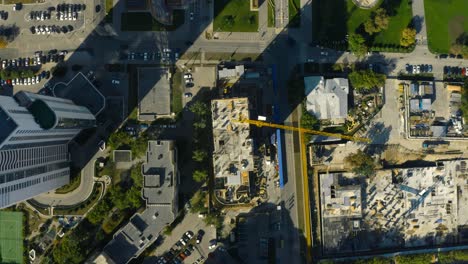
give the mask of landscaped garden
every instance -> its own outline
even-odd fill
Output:
[[[214,18],[213,27],[214,31],[223,32],[254,32],[258,31],[258,11],[250,11],[250,1],[242,0],[215,0],[214,3]]]
[[[381,1],[376,6],[370,9],[362,9],[358,7],[350,0],[318,0],[313,2],[313,25],[313,38],[317,41],[319,45],[342,49],[347,49],[347,36],[354,34],[359,34],[363,36],[371,50],[375,47],[399,47],[401,35],[404,29],[411,26],[412,14],[411,0]]]
[[[154,19],[150,13],[146,12],[129,12],[121,14],[121,30],[124,31],[174,31],[185,22],[184,10],[173,10],[173,25],[168,26],[160,23]]]
[[[424,0],[425,10],[425,14],[428,42],[429,48],[432,52],[441,53],[446,53],[451,52],[451,45],[457,43],[462,44],[466,44],[468,32],[468,2],[465,0],[452,0],[448,2],[447,1],[431,0]]]

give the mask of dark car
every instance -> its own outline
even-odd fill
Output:
[[[57,49],[53,49],[49,51],[48,54],[55,54],[59,51]]]
[[[448,55],[446,54],[441,54],[440,53],[439,58],[444,59],[448,57]]]
[[[194,87],[194,83],[186,83],[185,87],[187,88],[191,88]]]
[[[197,244],[201,243],[204,233],[205,234],[204,230],[201,230],[201,228],[198,232],[197,236],[196,241]]]
[[[190,244],[187,246],[187,249],[191,252],[195,251],[194,250],[194,246]]]
[[[454,58],[457,57],[453,54],[450,54],[449,56],[450,58]]]
[[[187,256],[190,256],[191,255],[191,251],[187,249],[185,249],[183,253]]]
[[[101,6],[100,5],[96,5],[95,10],[96,13],[99,13],[101,10]]]
[[[459,54],[455,57],[458,59],[463,59],[463,56]]]

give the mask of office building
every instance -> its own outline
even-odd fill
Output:
[[[68,142],[83,129],[95,126],[95,118],[86,107],[78,106],[69,100],[25,92],[19,92],[14,97],[0,96],[0,208],[3,208],[45,192],[61,187],[69,182],[69,165]]]

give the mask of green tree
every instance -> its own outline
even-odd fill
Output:
[[[381,8],[379,8],[373,13],[369,19],[365,21],[364,26],[365,31],[369,34],[371,35],[375,33],[380,32],[383,30],[388,28],[389,21],[389,17],[385,9]]]
[[[109,196],[111,201],[114,206],[121,210],[124,210],[130,207],[130,202],[127,200],[126,193],[118,184],[117,186],[113,186],[109,191]]]
[[[375,33],[380,31],[376,28],[376,27],[373,20],[370,18],[364,22],[364,28],[365,32],[366,32],[370,35],[374,34]]]
[[[462,91],[461,100],[461,104],[460,109],[462,112],[463,116],[465,120],[468,120],[468,80],[465,79],[464,85]]]
[[[108,142],[108,145],[110,148],[115,150],[124,145],[130,145],[130,144],[132,141],[132,139],[129,134],[123,131],[119,131],[110,135]]]
[[[111,209],[111,207],[107,199],[104,198],[99,202],[87,216],[88,221],[93,224],[97,224],[102,222],[107,215]]]
[[[130,176],[132,180],[133,184],[133,186],[135,186],[139,188],[142,188],[143,186],[143,176],[141,172],[141,167],[142,163],[139,163],[131,168]]]
[[[203,118],[208,116],[210,110],[206,104],[200,101],[197,101],[189,107],[189,110],[195,114],[199,118]]]
[[[400,40],[400,45],[406,47],[413,45],[415,43],[416,31],[415,29],[409,28],[405,28],[402,32]]]
[[[127,203],[129,207],[136,209],[142,206],[143,203],[141,193],[141,187],[133,186],[126,192],[126,198],[128,203]]]
[[[138,137],[130,143],[130,147],[132,152],[133,159],[139,158],[145,154],[147,149],[148,142],[148,138],[144,135],[142,135]]]
[[[352,34],[349,36],[348,43],[349,48],[357,57],[361,57],[363,56],[367,53],[368,49],[367,45],[365,44],[365,40],[363,36],[359,34]]]
[[[197,149],[193,151],[192,159],[197,162],[201,162],[205,161],[208,156],[207,152],[201,149]]]
[[[205,211],[206,195],[206,194],[200,191],[197,191],[193,196],[190,201],[191,207],[191,209],[190,209],[192,213],[196,213],[200,212]]]
[[[367,91],[376,87],[383,87],[385,84],[386,76],[382,74],[378,74],[370,70],[366,70],[364,71],[355,71],[349,74],[348,78],[352,86],[359,92],[363,92]]]
[[[205,170],[195,170],[193,173],[193,179],[197,182],[201,182],[205,181],[208,175],[207,171]]]
[[[387,29],[389,24],[389,17],[385,9],[381,8],[380,8],[376,10],[374,16],[374,23],[379,30],[380,31]]]
[[[72,236],[67,236],[63,238],[61,242],[57,245],[53,251],[53,256],[55,263],[67,263],[76,264],[81,263],[85,260],[85,256],[79,242],[79,238],[74,235],[70,235]]]
[[[373,158],[369,155],[361,150],[359,150],[355,153],[353,153],[349,155],[345,158],[345,162],[349,163],[351,166],[354,173],[357,174],[364,176],[369,177],[373,176],[375,172],[375,164]]]

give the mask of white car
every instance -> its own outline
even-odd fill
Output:
[[[116,85],[120,84],[120,81],[118,80],[114,80],[113,78],[112,83],[112,84],[116,84]]]
[[[98,144],[100,151],[104,151],[106,149],[106,145],[104,141],[102,139]]]
[[[191,79],[192,78],[192,74],[188,73],[187,73],[185,74],[184,75],[184,79]]]
[[[192,12],[190,12],[190,20],[193,21],[194,17],[194,13]]]
[[[193,79],[191,78],[187,78],[189,79],[185,79],[185,82],[186,84],[194,82],[193,81]]]
[[[209,247],[207,248],[211,249],[214,249],[217,245],[217,241],[215,240],[211,240],[209,243]]]
[[[163,51],[163,52],[168,53],[172,52],[170,51],[172,50],[168,48],[164,48]]]

